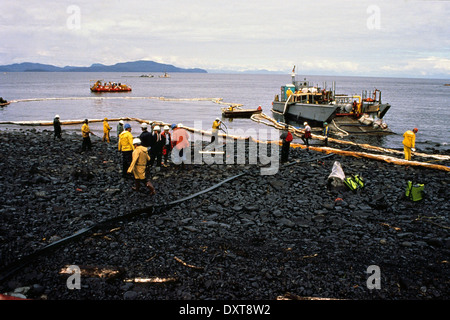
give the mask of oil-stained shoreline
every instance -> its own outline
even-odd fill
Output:
[[[20,291],[30,299],[145,299],[149,300],[210,299],[275,299],[281,296],[350,299],[448,299],[450,290],[448,256],[450,248],[448,204],[450,179],[448,172],[424,168],[400,166],[373,160],[322,154],[302,149],[291,149],[291,160],[301,160],[293,165],[279,167],[277,175],[261,175],[259,165],[189,165],[186,171],[175,170],[173,165],[153,173],[152,180],[158,194],[154,196],[131,191],[132,180],[120,180],[121,159],[114,140],[108,145],[93,137],[93,148],[91,152],[80,154],[81,137],[75,134],[63,134],[64,141],[53,141],[53,132],[32,130],[0,131],[1,147],[0,270],[16,260],[85,228],[144,207],[166,203],[201,191],[245,171],[248,173],[213,190],[168,208],[159,207],[157,212],[141,215],[93,232],[36,259],[0,283],[0,293]],[[326,183],[334,161],[339,161],[345,172],[362,174],[366,182],[365,188],[359,192],[329,190]],[[118,270],[113,276],[101,276],[94,272],[81,274],[81,290],[68,290],[66,282],[68,275],[60,272],[66,265],[78,265],[84,270]],[[426,198],[416,204],[403,197],[407,179],[425,184]],[[381,289],[367,289],[367,268],[372,265],[380,266]]]

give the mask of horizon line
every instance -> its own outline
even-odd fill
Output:
[[[28,64],[36,64],[63,69],[66,68],[89,68],[96,65],[99,65],[107,67],[112,67],[118,64],[122,64],[138,62],[151,62],[163,65],[168,65],[179,69],[192,70],[198,69],[199,70],[203,70],[210,74],[237,74],[274,75],[291,75],[293,71],[283,70],[277,70],[273,71],[265,69],[259,69],[235,70],[216,68],[184,67],[179,67],[172,64],[158,62],[151,60],[144,60],[140,59],[131,61],[119,62],[113,64],[93,63],[89,66],[80,66],[66,65],[62,67],[60,66],[47,63],[26,61],[0,65],[0,68],[15,65]],[[450,76],[444,75],[425,75],[387,74],[379,75],[355,74],[351,72],[349,73],[344,72],[340,75],[337,71],[329,70],[330,74],[322,73],[317,73],[309,69],[312,73],[308,72],[303,74],[305,76],[314,76],[329,77],[333,76],[344,77],[358,77],[381,78],[396,78],[411,79],[450,80]],[[39,70],[30,70],[28,71],[1,71],[2,73],[13,72],[74,72],[76,71],[57,70],[53,71]],[[105,72],[122,72],[139,73],[140,71],[78,71],[81,72],[90,72],[94,73]],[[171,71],[171,73],[196,73],[194,72]],[[161,71],[141,71],[143,72],[163,72]],[[300,75],[297,72],[296,75]]]

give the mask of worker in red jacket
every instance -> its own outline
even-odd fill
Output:
[[[306,145],[307,151],[309,151],[309,139],[313,138],[312,137],[311,132],[311,128],[307,122],[304,122],[305,129],[304,130],[304,135],[303,133],[302,139]]]
[[[293,135],[291,133],[288,129],[288,125],[286,123],[285,130],[282,134],[281,133],[280,139],[282,139],[281,161],[281,163],[284,163],[288,161],[289,152],[290,148],[290,144],[293,139]]]
[[[173,147],[171,155],[172,161],[176,166],[181,165],[181,169],[185,169],[185,162],[189,162],[187,158],[187,152],[190,145],[189,141],[190,139],[189,133],[184,129],[182,124],[180,123],[174,127],[173,130],[171,142]]]

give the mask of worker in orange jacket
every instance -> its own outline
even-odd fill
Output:
[[[404,152],[405,160],[411,161],[411,151],[415,152],[415,142],[416,134],[418,130],[419,129],[415,128],[411,131],[411,130],[406,131],[403,135],[404,139],[403,138]]]

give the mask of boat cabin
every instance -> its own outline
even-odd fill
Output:
[[[294,103],[323,104],[327,104],[333,102],[333,92],[329,90],[323,89],[317,86],[311,86],[305,81],[299,85],[289,84],[281,87],[281,91],[280,95],[275,96],[275,101]],[[296,83],[300,83],[297,80]]]

